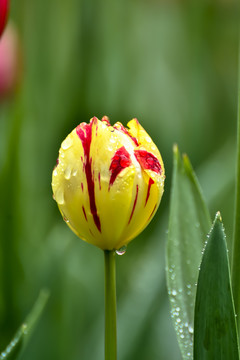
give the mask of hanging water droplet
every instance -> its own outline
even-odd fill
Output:
[[[62,143],[61,147],[63,147],[61,148],[65,150],[68,149],[72,144],[72,139],[69,135]]]
[[[125,254],[127,249],[127,246],[125,245],[119,249],[115,251],[117,255],[121,255],[120,256]]]
[[[65,169],[64,173],[65,175],[65,179],[68,180],[70,179],[71,175],[72,172],[70,167],[69,166]]]
[[[64,193],[62,188],[60,187],[59,187],[56,192],[55,194],[55,198],[56,202],[60,205],[64,204]]]

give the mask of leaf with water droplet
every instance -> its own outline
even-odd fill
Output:
[[[167,252],[167,275],[168,291],[170,298],[171,312],[179,344],[183,359],[191,359],[193,352],[193,333],[194,307],[196,292],[196,284],[198,276],[198,268],[201,262],[202,252],[206,235],[209,231],[211,224],[209,212],[203,199],[198,181],[187,156],[181,157],[177,147],[175,145],[174,150],[174,157],[173,180],[171,197]],[[180,311],[176,312],[176,308],[180,308]],[[179,327],[180,323],[184,327]],[[180,318],[181,323],[177,322]]]
[[[197,290],[195,309],[194,349],[194,360],[223,359],[239,360],[237,331],[236,328],[236,321],[233,302],[230,280],[230,276],[228,256],[224,228],[221,220],[220,213],[217,213],[207,244],[205,248],[200,269]]]
[[[16,360],[23,351],[26,346],[33,331],[42,313],[47,301],[50,293],[46,290],[42,290],[33,308],[23,324],[20,327],[12,340],[6,348],[0,355],[0,360]]]

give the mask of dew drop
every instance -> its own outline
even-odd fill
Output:
[[[56,167],[53,171],[53,176],[57,176],[58,174],[57,168]]]
[[[172,290],[171,295],[176,296],[177,295],[177,291],[176,290]]]
[[[77,174],[77,169],[74,169],[72,172],[72,176],[76,176]]]
[[[189,333],[192,334],[193,334],[194,331],[192,326],[189,326],[188,329]]]
[[[116,141],[114,137],[111,137],[110,139],[110,143],[114,144]]]
[[[56,192],[55,194],[55,198],[56,202],[60,205],[64,204],[64,193],[62,188],[60,187],[59,187]]]
[[[23,323],[25,324],[22,324],[22,330],[24,334],[27,334],[28,330],[27,332],[27,324]]]
[[[72,142],[72,138],[68,136],[63,142],[61,147],[63,147],[61,148],[65,150],[68,149],[70,146],[71,148]]]
[[[69,166],[65,169],[64,173],[66,181],[67,180],[69,180],[71,176],[71,174],[72,172],[70,167]]]
[[[115,251],[117,255],[121,255],[120,256],[125,254],[127,249],[127,246],[125,245],[119,249]]]

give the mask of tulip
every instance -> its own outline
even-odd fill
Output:
[[[7,20],[9,4],[9,0],[0,0],[0,37],[5,27]]]
[[[18,32],[14,24],[9,22],[0,40],[0,100],[6,99],[11,97],[16,89],[21,76],[22,61],[21,57],[20,44]]]
[[[100,120],[93,116],[89,124],[82,122],[62,142],[56,166],[53,171],[52,182],[53,196],[65,221],[78,237],[104,250],[116,250],[126,245],[142,231],[152,219],[158,208],[163,192],[165,175],[163,162],[160,153],[150,137],[136,119],[131,120],[126,129],[120,122],[112,126],[106,116]]]

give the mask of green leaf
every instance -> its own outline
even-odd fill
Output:
[[[197,289],[195,311],[194,344],[194,360],[201,360],[224,359],[239,360],[237,331],[236,324],[236,320],[234,308],[230,280],[230,275],[228,257],[225,235],[220,213],[217,214],[206,245],[200,269]]]
[[[202,255],[202,251],[205,239],[211,225],[210,215],[202,197],[199,185],[189,160],[185,154],[181,159],[177,146],[174,146],[174,158],[173,179],[170,208],[169,231],[167,250],[167,282],[170,299],[171,309],[171,314],[174,324],[181,352],[183,359],[188,359],[192,357],[193,349],[193,334],[194,308],[196,292],[196,285]]]
[[[27,344],[32,333],[42,313],[47,301],[50,293],[46,290],[42,290],[33,308],[23,324],[20,327],[12,340],[5,350],[0,354],[0,360],[13,360],[18,359],[18,357],[22,352]]]

